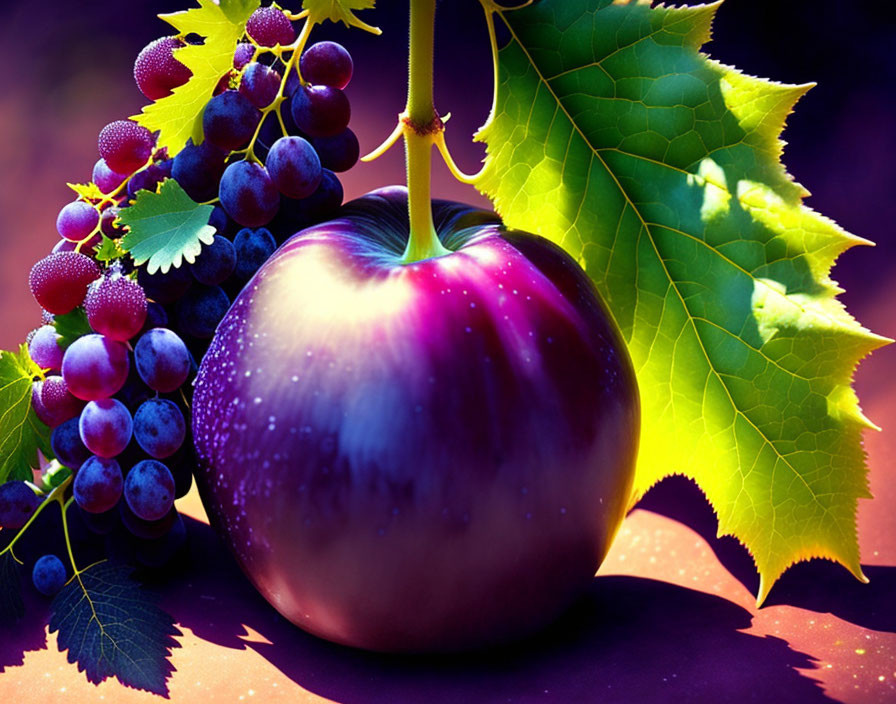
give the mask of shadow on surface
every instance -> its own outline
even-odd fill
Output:
[[[188,566],[163,588],[163,606],[197,636],[227,648],[252,648],[304,689],[344,704],[447,703],[544,702],[684,701],[711,702],[748,700],[809,703],[830,701],[815,681],[796,670],[816,667],[811,657],[791,649],[784,640],[741,633],[751,623],[749,612],[721,598],[658,581],[631,577],[603,577],[595,579],[586,597],[552,628],[517,646],[485,654],[437,657],[376,655],[333,645],[307,634],[285,621],[256,593],[209,527],[190,519],[191,548]],[[270,642],[248,638],[247,626]]]
[[[813,560],[792,566],[772,588],[765,606],[786,605],[822,613],[830,613],[857,626],[878,631],[896,632],[896,566],[862,566],[870,581],[869,585],[859,582],[841,566],[826,560]],[[702,493],[692,481],[675,475],[664,480],[650,490],[636,507],[663,515],[687,525],[705,539],[725,568],[754,595],[758,588],[758,577],[752,560],[745,548],[732,537],[716,538],[717,522],[715,514]]]

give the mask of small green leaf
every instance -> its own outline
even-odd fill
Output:
[[[43,376],[43,372],[31,359],[26,346],[22,345],[18,354],[6,351],[0,352],[0,435],[0,484],[11,479],[30,480],[34,477],[32,470],[40,467],[38,449],[52,459],[49,439],[51,430],[38,420],[31,406],[32,384],[34,380]]]
[[[97,185],[92,182],[85,184],[77,184],[67,183],[68,187],[72,189],[77,195],[86,201],[96,201],[104,199],[104,195]]]
[[[179,646],[173,637],[182,633],[175,627],[172,617],[158,607],[151,595],[130,578],[131,568],[104,561],[89,567],[73,577],[51,603],[49,632],[58,631],[57,641],[60,651],[68,650],[68,661],[77,664],[91,683],[98,684],[113,675],[124,685],[164,695],[168,693],[167,680],[174,669],[169,660],[171,649]]]
[[[0,628],[12,625],[24,615],[25,611],[21,593],[21,581],[20,566],[13,556],[10,550],[0,553]]]
[[[55,316],[53,323],[56,329],[57,334],[61,336],[56,343],[63,349],[67,349],[74,341],[83,336],[92,333],[93,331],[89,324],[86,313],[82,306],[74,309],[69,313]]]
[[[732,534],[748,547],[760,572],[760,603],[780,574],[796,561],[820,556],[838,561],[862,579],[856,531],[857,498],[869,497],[861,432],[872,424],[862,415],[850,381],[859,359],[888,342],[859,325],[836,298],[840,291],[828,274],[838,255],[863,242],[801,203],[806,193],[782,168],[780,132],[793,106],[810,86],[785,85],[747,76],[700,53],[720,3],[679,7],[595,0],[542,0],[516,11],[493,10],[509,31],[509,41],[500,51],[496,109],[477,137],[487,144],[486,166],[477,186],[491,198],[507,226],[531,231],[558,242],[580,261],[595,282],[625,338],[637,372],[642,405],[642,429],[635,499],[664,477],[678,472],[696,480],[719,515],[719,535]]]
[[[121,249],[130,253],[137,265],[147,264],[148,273],[153,274],[158,271],[166,274],[171,267],[180,267],[184,261],[192,264],[200,253],[202,244],[212,244],[216,229],[208,224],[214,206],[196,204],[174,179],[165,179],[158,194],[143,190],[139,193],[134,205],[121,211],[120,222],[130,230],[120,240]]]
[[[198,0],[199,6],[185,11],[160,16],[176,29],[179,35],[197,34],[205,40],[200,44],[190,44],[174,51],[174,57],[192,71],[192,76],[188,82],[174,89],[171,94],[144,107],[141,114],[131,118],[153,132],[159,131],[158,148],[167,147],[169,156],[174,157],[184,146],[189,138],[194,136],[201,141],[201,128],[196,132],[197,124],[220,79],[233,68],[233,56],[236,44],[244,34],[246,20],[259,5],[259,0],[224,0],[218,5],[212,0]]]
[[[100,262],[109,262],[123,257],[126,253],[121,249],[120,240],[112,239],[103,234],[102,239],[100,244],[96,245],[95,250],[94,259]]]
[[[309,12],[309,20],[316,25],[328,20],[334,23],[342,22],[349,27],[353,26],[377,35],[381,34],[381,30],[365,23],[356,16],[355,12],[374,8],[376,0],[304,0],[302,4],[303,10]]]

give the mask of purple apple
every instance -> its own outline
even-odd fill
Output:
[[[493,214],[455,203],[435,202],[434,217],[441,240],[453,253],[404,266],[398,263],[408,237],[406,189],[394,187],[372,193],[347,205],[340,219],[306,229],[284,244],[246,286],[221,324],[196,379],[193,428],[199,457],[198,486],[209,516],[256,587],[289,621],[334,642],[379,651],[450,651],[490,645],[530,633],[555,619],[590,583],[619,526],[629,501],[639,428],[639,400],[633,370],[620,335],[585,272],[559,247],[535,235],[506,230]]]

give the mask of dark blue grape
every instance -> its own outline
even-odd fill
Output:
[[[0,528],[11,530],[17,530],[25,524],[39,504],[40,500],[31,488],[24,481],[14,480],[0,485]]]
[[[133,467],[127,475],[124,488],[124,496],[128,506],[135,515],[145,521],[156,521],[163,518],[173,507],[175,489],[173,476],[167,466],[156,460],[144,460]]]
[[[79,428],[79,418],[75,417],[63,423],[53,430],[51,437],[51,447],[58,461],[65,466],[77,471],[92,455],[81,440]]]
[[[358,161],[360,154],[360,147],[357,137],[349,127],[342,132],[332,137],[314,137],[310,140],[319,157],[322,166],[335,172],[343,172],[352,168]]]
[[[227,295],[220,287],[194,286],[192,290],[178,302],[176,309],[177,322],[181,331],[196,338],[205,339],[212,338],[218,325],[230,306],[230,301]]]
[[[204,247],[191,267],[192,274],[196,280],[205,285],[214,286],[223,283],[233,272],[236,265],[236,253],[233,245],[224,235],[216,234],[212,244]]]
[[[134,416],[134,435],[139,445],[147,454],[156,459],[164,459],[174,454],[183,444],[186,434],[186,424],[183,414],[178,406],[170,400],[162,399],[150,399],[140,406]]]
[[[310,136],[319,137],[333,136],[343,131],[349,124],[351,113],[350,103],[345,95],[340,89],[322,85],[307,85],[296,91],[291,100],[291,112],[296,125],[299,129]]]
[[[187,494],[192,486],[193,478],[193,468],[196,464],[196,456],[188,433],[184,445],[173,455],[165,461],[171,471],[175,481],[175,499],[181,498]]]
[[[191,198],[198,202],[205,202],[215,197],[225,166],[226,153],[212,144],[207,139],[197,146],[190,140],[184,148],[174,157],[171,175]]]
[[[278,139],[271,148],[266,161],[266,167],[274,184],[282,194],[295,199],[301,199],[310,196],[320,185],[322,177],[321,162],[315,150],[309,142],[301,137],[291,136]]]
[[[135,514],[128,505],[126,501],[122,501],[119,505],[118,513],[121,522],[128,532],[135,537],[146,540],[158,539],[166,534],[174,524],[178,515],[174,505],[161,519],[150,521],[142,519]]]
[[[253,135],[261,117],[261,113],[246,97],[236,90],[225,90],[224,92],[212,98],[206,106],[203,116],[203,130],[206,140],[218,148],[229,151],[244,147],[250,140]]]
[[[265,168],[259,164],[246,161],[240,161],[229,165],[222,176],[219,192],[220,202],[230,217],[245,227],[259,227],[271,221],[276,214],[280,203],[279,193]]]
[[[147,316],[143,327],[140,332],[143,333],[150,329],[158,327],[166,327],[168,324],[168,316],[163,306],[154,300],[147,303]]]
[[[115,459],[102,458],[94,456],[88,459],[80,468],[75,475],[73,486],[74,498],[79,507],[90,513],[102,513],[109,510],[115,506],[122,494],[123,480],[121,468]]]
[[[173,392],[183,384],[188,377],[191,366],[190,354],[183,340],[171,330],[166,328],[156,328],[146,332],[138,341],[134,350],[135,363],[139,376],[151,389],[164,393]]]
[[[180,267],[171,267],[167,273],[157,272],[151,275],[147,273],[146,268],[142,267],[138,270],[137,281],[143,289],[146,297],[161,304],[171,304],[183,296],[191,286],[193,279],[187,266]]]
[[[237,262],[234,274],[236,278],[245,281],[251,278],[256,272],[276,250],[276,242],[270,231],[264,227],[254,230],[247,228],[239,232],[234,241],[234,246],[237,256]]]
[[[54,596],[61,590],[67,580],[67,575],[65,567],[61,560],[55,555],[50,554],[40,557],[36,562],[32,571],[32,581],[36,589],[42,594],[46,596]]]
[[[344,89],[351,79],[353,72],[353,63],[349,52],[340,44],[330,41],[323,41],[314,44],[303,53],[300,62],[300,68],[303,78],[309,83],[329,86],[340,89]]]
[[[216,233],[230,238],[239,228],[220,205],[215,205],[208,224],[216,228]]]
[[[252,63],[244,71],[240,85],[239,92],[243,95],[257,108],[264,108],[270,105],[277,96],[282,79],[281,75],[274,69],[259,63]]]

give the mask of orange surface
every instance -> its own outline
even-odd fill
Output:
[[[715,539],[715,518],[696,487],[682,479],[665,480],[629,515],[586,600],[557,627],[508,652],[465,658],[408,658],[376,656],[331,645],[303,633],[283,620],[249,585],[206,523],[195,492],[179,504],[190,517],[190,566],[162,588],[163,606],[174,615],[183,633],[174,654],[169,696],[173,702],[338,702],[345,704],[548,702],[800,702],[896,702],[896,397],[892,375],[896,354],[886,349],[863,365],[858,381],[867,414],[890,431],[867,434],[874,501],[860,501],[859,532],[869,585],[861,585],[839,567],[820,560],[791,569],[773,590],[767,606],[757,611],[752,600],[757,582],[749,556],[731,538]],[[122,704],[161,701],[157,696],[125,688],[113,680],[93,687],[57,649],[55,638],[32,612],[15,636],[0,643],[0,701],[18,704],[109,701]],[[889,314],[885,308],[863,313],[865,322],[886,333]],[[32,600],[28,607],[45,615],[46,604]]]

